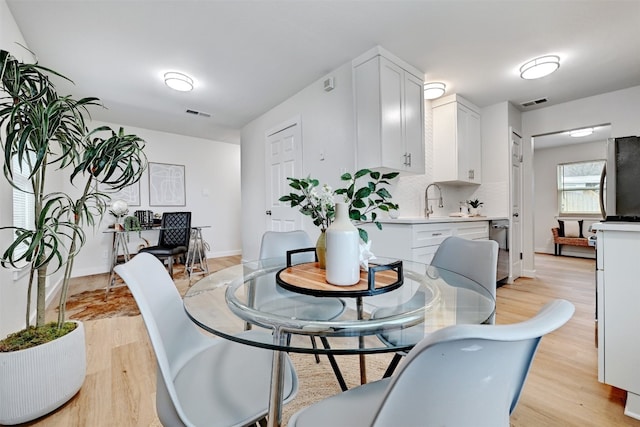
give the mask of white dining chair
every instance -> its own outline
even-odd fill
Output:
[[[156,402],[158,416],[163,426],[247,426],[264,419],[268,411],[273,355],[272,351],[206,335],[191,322],[184,310],[182,300],[168,272],[157,258],[147,253],[140,253],[127,263],[116,266],[115,271],[125,281],[136,301],[145,323],[158,365]],[[285,378],[283,390],[284,402],[290,401],[297,394],[297,376],[289,358],[286,354]],[[252,335],[251,340],[260,340],[266,343],[272,343],[272,334],[256,331],[247,331],[240,334]]]
[[[566,300],[555,300],[546,304],[534,317],[519,323],[507,325],[456,325],[441,329],[427,336],[409,352],[404,362],[392,377],[369,383],[330,397],[297,412],[290,419],[288,427],[363,426],[371,427],[408,426],[508,427],[510,415],[516,407],[541,338],[564,325],[573,316],[574,306]]]
[[[443,241],[436,251],[430,265],[456,273],[465,277],[482,286],[489,291],[495,301],[497,285],[497,266],[499,247],[498,243],[493,240],[474,240],[466,239],[455,236],[450,236]],[[495,311],[486,323],[491,324],[495,324]]]
[[[272,280],[269,285],[263,284],[256,289],[255,301],[257,305],[268,302],[274,298],[295,298],[299,302],[307,302],[311,320],[330,320],[338,317],[345,311],[346,305],[343,300],[335,298],[326,298],[294,293],[278,286]],[[314,247],[307,233],[302,230],[284,232],[268,231],[263,234],[260,247],[260,260],[279,259],[285,258],[287,251]],[[315,251],[310,251],[292,255],[292,263],[296,264],[315,261]],[[304,315],[304,311],[296,315]]]
[[[346,304],[343,300],[336,298],[325,298],[295,293],[279,287],[273,279],[267,282],[263,280],[255,290],[255,304],[257,308],[284,298],[296,298],[296,317],[301,318],[306,317],[311,320],[325,321],[334,319],[342,315],[346,308]],[[263,234],[260,247],[260,259],[264,260],[285,258],[287,251],[314,247],[310,238],[304,229],[284,232],[268,231]],[[315,258],[314,251],[293,254],[291,263],[296,264],[307,262],[313,262]],[[327,355],[342,389],[346,390],[346,384],[338,367],[337,363],[332,355]],[[310,335],[312,346],[316,348],[315,336]],[[329,346],[328,341],[321,338],[325,347]],[[315,354],[316,363],[320,362],[319,356]]]
[[[456,275],[455,279],[457,286],[464,287],[465,283],[463,279],[467,279],[484,287],[491,295],[495,302],[497,283],[497,266],[499,246],[497,242],[492,240],[470,240],[454,236],[445,238],[436,251],[430,264],[441,269],[439,272],[446,280],[451,271]],[[402,331],[390,331],[379,335],[380,339],[389,346],[395,346],[399,341],[401,333],[403,342],[411,342],[411,336],[415,335],[414,344],[424,337],[424,328],[419,325]],[[403,306],[404,310],[412,308],[423,307],[425,303],[425,296],[423,292],[418,291]],[[389,377],[406,352],[398,352],[394,356],[384,376]],[[398,309],[380,308],[372,313],[372,318],[386,316],[393,314],[389,311]],[[495,324],[495,310],[485,323],[490,324]],[[458,323],[464,323],[464,319],[458,319]]]

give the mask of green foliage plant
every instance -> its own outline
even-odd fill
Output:
[[[314,225],[320,227],[322,232],[326,230],[335,216],[335,204],[333,200],[333,191],[331,187],[325,184],[318,191],[319,184],[319,180],[308,177],[300,179],[288,177],[289,184],[295,191],[281,197],[278,201],[285,202],[289,202],[291,207],[300,206],[299,210],[303,214],[311,217]]]
[[[386,187],[390,185],[390,181],[397,177],[399,173],[393,172],[384,174],[380,172],[367,169],[360,169],[355,174],[345,173],[339,178],[348,185],[334,191],[325,183],[318,192],[319,181],[310,177],[304,178],[298,178],[288,177],[289,184],[295,191],[282,196],[278,201],[290,203],[291,207],[299,206],[300,212],[312,218],[314,224],[324,231],[335,217],[335,210],[334,195],[341,195],[349,207],[349,217],[359,225],[366,223],[374,223],[378,229],[382,229],[382,225],[378,220],[378,210],[387,212],[398,209],[398,205],[391,202],[392,196]],[[364,242],[368,242],[368,232],[362,228],[358,227],[360,237]],[[360,185],[358,181],[365,177],[369,179],[365,183]]]
[[[108,208],[109,194],[98,190],[98,182],[110,190],[116,191],[137,182],[146,168],[147,160],[143,151],[144,141],[137,136],[125,134],[121,127],[117,133],[105,125],[92,130],[87,129],[88,107],[101,105],[97,98],[89,97],[78,100],[57,93],[51,77],[70,80],[58,73],[41,65],[17,61],[8,51],[0,50],[0,140],[3,151],[3,173],[8,183],[16,189],[32,194],[34,198],[34,223],[32,227],[2,226],[0,230],[12,230],[14,241],[3,251],[0,263],[3,267],[29,268],[25,325],[30,328],[31,297],[34,281],[36,286],[36,328],[43,327],[45,319],[45,288],[47,276],[64,268],[61,290],[57,328],[63,328],[68,288],[74,260],[86,241],[84,226],[94,226],[99,223]],[[68,175],[70,183],[81,190],[78,196],[50,190],[45,183],[52,170],[69,171]],[[30,171],[27,191],[23,190],[16,181],[18,169]]]
[[[378,220],[378,210],[388,212],[392,210],[396,210],[400,207],[389,200],[393,197],[385,186],[390,185],[390,181],[398,176],[399,172],[392,172],[384,174],[378,171],[374,171],[367,169],[361,169],[352,176],[350,173],[346,173],[341,176],[341,180],[347,182],[347,187],[338,189],[334,193],[344,196],[345,201],[349,206],[349,218],[359,224],[374,223],[379,230],[382,230],[382,225]],[[368,242],[368,232],[361,227],[357,227],[359,232],[360,237],[365,243]],[[358,180],[366,177],[369,179],[362,185],[358,185]]]
[[[475,199],[471,200],[467,200],[467,204],[468,204],[473,208],[478,208],[483,205],[483,202],[480,202],[479,199]]]

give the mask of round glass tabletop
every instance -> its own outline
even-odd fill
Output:
[[[495,310],[495,300],[489,291],[476,282],[453,272],[411,261],[402,261],[402,285],[382,294],[371,296],[355,296],[346,289],[345,297],[331,296],[315,296],[286,289],[277,283],[276,275],[286,268],[286,258],[246,262],[215,272],[197,282],[189,289],[184,298],[184,307],[190,318],[205,330],[228,339],[250,345],[291,352],[344,354],[385,352],[408,350],[427,334],[443,327],[458,324],[479,324],[487,321]],[[271,330],[272,341],[251,341],[251,337],[235,336],[247,328]],[[319,336],[323,341],[323,347],[317,347],[307,336]],[[377,264],[387,264],[398,260],[376,259]]]

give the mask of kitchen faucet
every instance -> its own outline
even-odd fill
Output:
[[[438,200],[438,207],[443,209],[443,201],[441,188],[437,184],[433,183],[427,186],[425,192],[425,211],[424,209],[425,218],[429,218],[430,215],[433,214],[433,210],[429,203],[430,200]],[[439,197],[435,198],[428,198],[429,189],[434,185],[438,192]]]

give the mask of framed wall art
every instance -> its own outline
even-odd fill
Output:
[[[123,200],[130,206],[141,206],[140,187],[140,181],[137,182],[118,191],[113,191],[108,185],[101,183],[98,184],[98,190],[107,194],[111,197],[111,201],[119,200]]]
[[[185,165],[180,165],[148,162],[149,180],[149,206],[186,206],[185,170]]]

